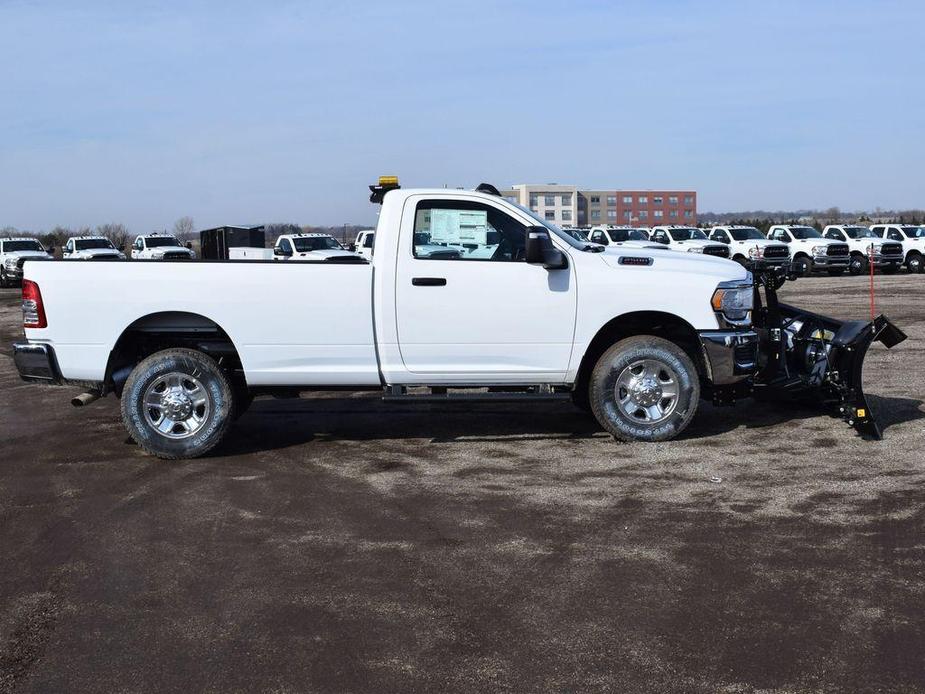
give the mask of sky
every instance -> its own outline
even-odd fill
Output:
[[[925,1],[733,1],[548,2],[284,1],[0,1],[0,225],[35,231],[122,221],[135,233],[170,227],[179,216],[192,215],[198,228],[232,223],[368,224],[376,218],[366,188],[381,174],[398,174],[405,188],[558,182],[593,189],[696,189],[701,212],[841,207],[845,210],[925,207]]]

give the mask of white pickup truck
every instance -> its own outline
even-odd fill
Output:
[[[731,258],[747,267],[776,266],[790,265],[790,251],[787,244],[769,240],[755,227],[740,225],[714,226],[709,235],[710,240],[725,244],[729,247]]]
[[[849,247],[850,255],[848,270],[850,274],[857,275],[865,273],[871,265],[888,275],[894,273],[900,268],[904,261],[903,246],[901,242],[881,239],[867,227],[858,225],[827,225],[823,231],[823,236],[828,239],[846,243]]]
[[[110,240],[104,237],[92,236],[70,237],[62,248],[62,259],[67,260],[125,260],[126,256],[122,251],[121,247],[117,249]]]
[[[194,260],[196,256],[189,241],[184,247],[175,236],[169,234],[154,233],[150,234],[137,236],[131,248],[131,259],[136,260]]]
[[[122,421],[143,450],[168,459],[201,456],[219,443],[256,393],[326,389],[381,390],[387,399],[572,398],[618,440],[661,441],[680,435],[694,418],[702,395],[726,405],[759,389],[793,392],[811,389],[840,404],[846,420],[873,437],[880,434],[860,388],[860,365],[872,339],[893,345],[905,338],[888,320],[841,322],[780,304],[766,282],[732,261],[700,254],[592,245],[578,242],[528,210],[492,193],[441,189],[403,189],[389,182],[372,187],[371,201],[381,204],[372,263],[195,262],[191,263],[107,264],[92,269],[96,283],[87,282],[89,267],[78,263],[27,263],[23,290],[24,342],[13,345],[14,361],[25,381],[78,385],[88,391],[75,399],[77,405],[112,392],[121,398]],[[418,239],[465,249],[444,254],[419,253]]]
[[[925,267],[925,226],[921,226],[905,224],[878,224],[870,227],[872,233],[879,238],[901,243],[903,248],[905,266],[910,273],[922,273]]]
[[[273,256],[276,260],[287,261],[317,262],[332,261],[360,261],[360,257],[355,253],[346,249],[333,237],[327,234],[318,233],[285,234],[278,238],[273,250]]]
[[[806,276],[810,275],[815,271],[824,270],[830,275],[835,276],[843,274],[849,263],[850,251],[848,244],[826,238],[813,227],[797,225],[775,225],[770,227],[767,236],[770,240],[788,244],[791,252],[791,266],[797,275]]]
[[[367,260],[371,260],[373,255],[375,232],[374,228],[373,229],[361,230],[357,235],[355,241],[352,245],[352,250]]]
[[[672,250],[684,252],[702,254],[722,258],[730,258],[730,249],[724,244],[710,241],[704,231],[695,227],[678,226],[673,225],[669,226],[654,226],[651,231],[650,241],[661,244]]]
[[[20,281],[23,275],[23,266],[27,260],[35,260],[39,261],[50,260],[53,248],[46,250],[39,241],[33,238],[0,238],[0,287],[6,288],[12,286]]]
[[[606,226],[595,226],[590,229],[588,237],[590,241],[604,246],[617,245],[626,245],[630,247],[642,245],[643,246],[652,246],[656,244],[649,242],[649,236],[645,231],[630,227]]]

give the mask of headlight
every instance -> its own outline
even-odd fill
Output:
[[[748,249],[748,254],[751,259],[758,259],[763,258],[764,253],[764,249],[760,247],[756,246]]]
[[[827,246],[823,245],[821,246],[813,246],[811,250],[813,254],[818,256],[822,256],[826,255],[827,251]]]
[[[703,247],[692,247],[687,249],[687,252],[692,253],[703,253]]]
[[[733,324],[740,325],[749,323],[753,307],[754,289],[751,282],[745,283],[741,281],[720,282],[712,296],[711,303],[714,311],[721,314],[728,321]]]
[[[17,258],[13,257],[9,258],[7,258],[4,262],[7,267],[15,267],[17,262]]]

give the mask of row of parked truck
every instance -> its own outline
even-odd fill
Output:
[[[589,228],[571,228],[564,230],[575,238],[604,246],[619,245],[636,246],[650,244],[661,244],[673,250],[701,253],[731,259],[746,265],[772,266],[790,264],[796,275],[808,275],[816,271],[836,275],[848,272],[855,275],[867,272],[871,266],[887,274],[894,273],[904,266],[912,273],[922,272],[925,253],[925,227],[905,224],[879,224],[869,227],[856,224],[827,225],[821,232],[810,226],[782,224],[771,226],[766,236],[751,226],[717,226],[707,229],[684,226],[660,226],[649,228],[610,226],[597,226]]]

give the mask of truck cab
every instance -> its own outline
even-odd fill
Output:
[[[730,249],[724,244],[710,241],[704,231],[696,227],[680,226],[670,225],[672,226],[653,226],[650,241],[661,244],[674,251],[703,254],[721,258],[730,258]]]
[[[0,287],[6,288],[14,285],[22,280],[23,274],[23,268],[26,261],[41,261],[50,260],[54,247],[46,250],[36,238],[0,238]]]
[[[709,239],[727,245],[732,259],[741,264],[751,267],[767,267],[788,265],[790,261],[790,248],[785,244],[769,240],[755,227],[740,225],[714,226],[709,234]]]
[[[196,256],[189,241],[185,246],[172,234],[160,233],[152,233],[150,234],[137,236],[133,242],[130,254],[133,260],[194,260]]]
[[[826,238],[813,227],[800,225],[773,225],[767,233],[770,240],[786,244],[791,248],[791,266],[798,275],[809,276],[815,271],[825,271],[830,275],[836,276],[843,274],[849,263],[849,247],[847,243]]]
[[[101,236],[70,237],[62,248],[62,259],[67,260],[125,260],[126,257],[121,248],[116,248],[109,239]]]
[[[273,258],[280,261],[303,262],[320,262],[332,260],[358,260],[357,254],[346,249],[332,235],[320,233],[302,233],[300,234],[288,234],[280,236],[275,243],[273,251]]]
[[[903,248],[904,264],[910,273],[921,273],[925,267],[923,260],[925,256],[925,226],[905,224],[875,224],[870,227],[872,233],[879,238],[901,243]]]
[[[357,235],[353,247],[355,252],[368,261],[372,259],[374,247],[375,233],[375,229],[360,230]]]
[[[622,245],[630,247],[640,244],[644,247],[654,245],[649,240],[647,233],[643,230],[631,227],[611,226],[593,226],[590,231],[588,238],[593,243],[599,244],[603,246]]]
[[[887,274],[895,273],[901,266],[904,260],[903,247],[901,242],[881,238],[875,234],[867,227],[859,225],[839,225],[827,225],[823,231],[823,237],[832,240],[847,243],[849,247],[850,255],[848,270],[850,274],[857,275],[865,273],[871,265]]]

